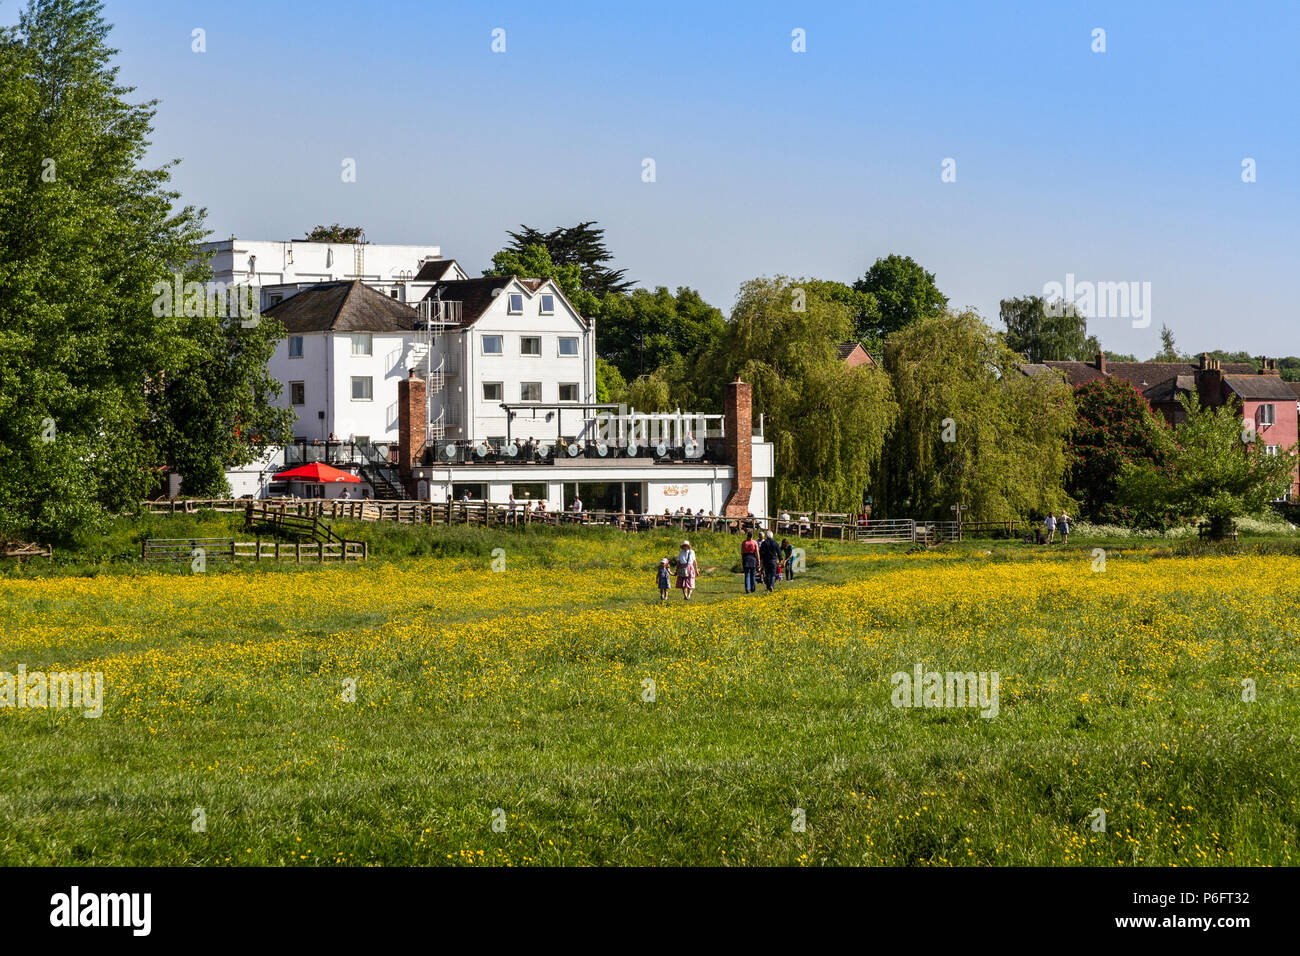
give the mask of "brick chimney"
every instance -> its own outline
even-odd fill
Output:
[[[1259,370],[1260,375],[1279,377],[1279,372],[1277,368],[1277,360],[1261,357],[1261,366]]]
[[[408,497],[413,499],[417,497],[417,483],[413,475],[413,467],[422,461],[426,436],[426,382],[415,374],[415,370],[411,369],[407,379],[398,382],[399,449],[399,473]]]
[[[749,513],[752,488],[752,386],[738,378],[727,385],[725,405],[725,433],[724,445],[726,462],[733,466],[735,472],[731,492],[723,508],[723,517],[743,517]]]
[[[1107,374],[1107,366],[1105,353],[1099,351],[1095,358],[1095,368],[1104,375]]]
[[[1220,361],[1208,358],[1204,353],[1201,358],[1201,367],[1195,371],[1195,381],[1199,402],[1204,407],[1216,407],[1223,404],[1223,380]]]

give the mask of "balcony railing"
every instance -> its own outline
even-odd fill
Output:
[[[683,443],[621,444],[572,438],[563,440],[505,442],[484,440],[471,442],[460,440],[435,441],[425,448],[424,463],[428,465],[453,465],[514,466],[559,465],[580,460],[589,461],[637,460],[649,464],[721,464],[726,463],[724,441],[718,437]]]

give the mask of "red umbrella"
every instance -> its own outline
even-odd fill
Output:
[[[276,474],[272,480],[291,480],[327,483],[334,482],[346,482],[359,483],[361,479],[354,475],[322,463],[313,463]]]

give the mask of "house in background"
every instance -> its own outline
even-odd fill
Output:
[[[1024,368],[1027,374],[1041,373],[1043,369],[1051,369],[1063,375],[1072,387],[1097,379],[1120,378],[1130,382],[1141,392],[1153,409],[1161,414],[1172,425],[1179,425],[1186,417],[1179,400],[1183,396],[1194,397],[1205,407],[1217,407],[1234,400],[1241,409],[1243,422],[1250,422],[1267,454],[1279,454],[1293,448],[1300,437],[1297,391],[1293,384],[1281,380],[1275,359],[1262,359],[1258,371],[1251,363],[1228,363],[1215,360],[1202,353],[1197,362],[1108,362],[1104,353],[1099,353],[1093,363],[1073,361],[1050,361]],[[1292,498],[1300,494],[1300,478],[1293,479]]]
[[[874,361],[864,347],[858,342],[847,342],[838,346],[838,354],[841,361],[848,367],[857,367],[863,365],[875,365]]]

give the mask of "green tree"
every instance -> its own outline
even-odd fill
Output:
[[[1218,407],[1203,407],[1186,395],[1179,397],[1187,417],[1178,427],[1160,432],[1160,454],[1156,462],[1140,461],[1125,463],[1118,480],[1118,501],[1161,523],[1191,519],[1209,519],[1212,537],[1222,538],[1234,518],[1262,514],[1273,500],[1285,497],[1292,485],[1296,467],[1295,446],[1270,456],[1251,430],[1243,426],[1241,406],[1235,401]]]
[[[547,247],[536,244],[526,247],[522,250],[504,249],[493,255],[493,267],[483,271],[483,276],[553,279],[581,315],[591,319],[600,315],[600,300],[582,286],[580,268],[575,264],[558,264],[553,261]]]
[[[605,295],[600,312],[597,340],[598,353],[615,365],[627,380],[631,380],[713,347],[724,332],[725,319],[721,311],[705,302],[695,290],[680,286],[674,294],[663,286],[653,291],[638,289],[624,295]]]
[[[364,227],[356,226],[346,227],[334,222],[331,226],[317,225],[306,236],[306,241],[349,243],[366,243]]]
[[[119,85],[100,4],[91,0],[33,0],[13,27],[0,31],[0,261],[0,461],[0,533],[53,541],[98,522],[103,510],[129,508],[150,488],[161,454],[148,444],[147,383],[161,381],[185,347],[181,319],[152,314],[153,284],[183,270],[203,237],[201,211],[176,207],[179,195],[168,189],[169,169],[143,167],[155,104],[127,102],[131,90]]]
[[[597,398],[598,403],[615,403],[623,401],[627,388],[627,383],[617,368],[611,363],[598,356],[596,360]]]
[[[546,233],[522,224],[518,232],[507,232],[513,242],[507,249],[521,255],[529,246],[539,245],[546,248],[553,262],[559,266],[576,265],[579,269],[579,282],[581,287],[599,299],[610,293],[624,293],[635,283],[624,278],[626,269],[611,270],[606,264],[614,259],[605,244],[603,228],[596,228],[596,221],[586,221],[570,227],[558,227]]]
[[[224,470],[252,463],[291,434],[293,411],[273,405],[282,385],[271,377],[267,365],[284,330],[274,319],[231,316],[227,310],[210,310],[186,320],[186,347],[165,376],[148,393],[151,414],[149,432],[154,446],[182,476],[181,493],[197,497],[222,497],[230,493]]]
[[[878,313],[874,328],[866,328],[859,331],[860,335],[873,334],[881,338],[899,330],[918,320],[939,315],[946,308],[948,300],[937,288],[934,276],[909,257],[892,254],[877,260],[852,287],[859,292],[870,294],[875,299]]]
[[[1008,347],[1033,363],[1056,360],[1081,361],[1092,359],[1101,349],[1097,339],[1087,333],[1086,317],[1069,304],[1060,301],[1048,302],[1039,294],[1000,300],[1000,316],[1006,328],[1005,336]]]
[[[853,329],[850,341],[859,341],[876,362],[880,362],[883,355],[883,340],[878,333],[881,318],[879,306],[873,294],[834,280],[809,279],[804,281],[806,290],[825,299],[840,303],[848,308],[852,317]]]
[[[1131,511],[1117,504],[1118,476],[1125,465],[1145,462],[1157,466],[1161,464],[1162,432],[1169,429],[1163,417],[1154,414],[1144,397],[1130,382],[1116,377],[1086,382],[1075,389],[1076,418],[1068,443],[1069,475],[1066,489],[1078,505],[1082,516],[1097,522],[1130,523],[1138,519]]]
[[[773,444],[776,460],[771,499],[780,507],[851,512],[859,509],[896,409],[887,377],[875,366],[845,367],[835,346],[852,338],[854,317],[848,305],[820,294],[812,280],[756,278],[743,285],[722,339],[691,368],[699,389],[699,407],[721,410],[724,385],[738,376],[753,387],[753,409],[765,419],[765,437]],[[804,289],[803,312],[792,309],[796,289]]]
[[[919,320],[886,340],[885,362],[899,407],[898,421],[880,459],[879,498],[887,514],[950,518],[952,505],[962,505],[964,513],[977,520],[1002,520],[1064,505],[1065,438],[1074,419],[1070,389],[1057,374],[1025,375],[1018,369],[1023,360],[1007,348],[1000,335],[986,325],[976,313],[968,311]]]
[[[1163,323],[1160,331],[1161,349],[1150,361],[1157,362],[1178,362],[1189,361],[1188,356],[1179,354],[1172,331]]]

